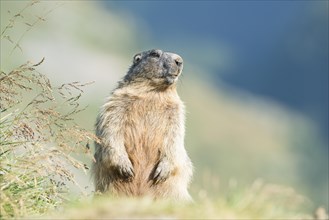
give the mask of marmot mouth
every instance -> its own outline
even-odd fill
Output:
[[[181,75],[182,70],[180,69],[179,69],[175,71],[168,71],[165,75],[165,77],[169,77],[167,76],[175,78],[179,77],[180,73]]]
[[[178,78],[179,74],[175,75],[177,74],[171,74],[169,75],[168,75],[165,77],[166,81],[167,84],[170,85],[176,82]]]

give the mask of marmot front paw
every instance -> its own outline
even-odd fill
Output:
[[[121,178],[128,181],[132,180],[135,174],[134,175],[134,170],[131,162],[128,157],[120,157],[117,163],[112,164],[113,168],[114,166],[115,171],[119,176]]]
[[[172,169],[172,167],[170,163],[166,160],[161,160],[158,164],[152,176],[153,184],[157,184],[165,181],[170,176]]]

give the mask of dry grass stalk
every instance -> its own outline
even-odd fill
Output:
[[[91,83],[84,84],[77,82],[64,84],[54,88],[48,78],[36,69],[44,62],[44,58],[36,64],[28,62],[8,72],[1,70],[0,77],[0,155],[0,218],[19,217],[29,215],[41,214],[58,207],[69,198],[67,185],[68,181],[78,185],[72,172],[73,167],[84,172],[88,169],[87,165],[73,157],[80,154],[92,156],[89,147],[89,142],[95,141],[95,135],[79,127],[73,118],[84,109],[79,103],[84,87]],[[32,1],[18,13],[11,18],[8,25],[1,32],[1,44],[4,39],[13,45],[13,50],[20,48],[19,44],[22,38],[21,36],[16,42],[11,39],[8,33],[14,27],[16,23],[24,21],[23,12],[40,1]],[[28,28],[23,32],[22,36],[44,18],[39,16],[37,21],[26,24]]]

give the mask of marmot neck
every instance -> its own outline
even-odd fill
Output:
[[[177,89],[176,83],[170,84],[169,85],[164,83],[157,83],[151,80],[146,80],[145,78],[143,79],[137,79],[130,81],[123,80],[119,82],[118,89],[129,88],[138,91],[142,93],[143,92],[147,93],[148,92],[176,92],[176,87]]]

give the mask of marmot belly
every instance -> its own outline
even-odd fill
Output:
[[[128,112],[127,118],[134,118],[134,121],[127,120],[124,137],[125,142],[124,144],[130,160],[133,165],[135,176],[130,182],[123,182],[119,179],[113,181],[114,187],[116,187],[119,193],[123,192],[128,195],[141,196],[151,194],[154,189],[152,179],[152,175],[156,166],[160,159],[160,155],[163,144],[165,132],[162,128],[166,128],[165,121],[152,121],[153,116],[157,111],[152,110],[148,112],[141,112],[137,117],[135,115],[131,116]],[[157,116],[162,118],[163,116]]]

